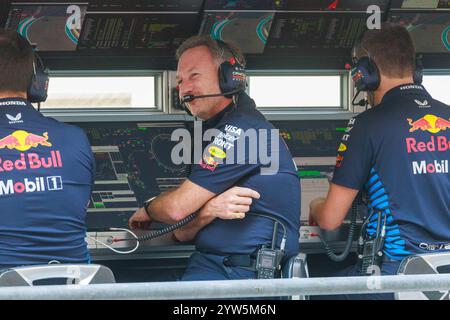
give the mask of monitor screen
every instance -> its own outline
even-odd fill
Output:
[[[293,157],[298,170],[301,184],[301,220],[302,224],[308,224],[309,210],[309,203],[314,199],[321,197],[326,197],[329,187],[329,181],[332,177],[336,162],[337,151],[343,135],[347,127],[348,120],[315,120],[313,121],[272,121],[273,125],[280,130],[280,134],[284,139]]]
[[[89,1],[89,12],[94,11],[196,11],[200,11],[203,1],[204,0],[125,0],[127,1],[119,0],[96,0],[94,1]]]
[[[441,9],[450,8],[450,1],[446,0],[391,0],[391,4],[390,8],[393,9]]]
[[[348,120],[312,120],[308,121],[304,120],[302,121],[271,121],[274,126],[280,130],[280,134],[286,143],[293,157],[335,157],[337,153],[337,149],[341,139],[347,127]]]
[[[419,13],[400,11],[394,11],[389,14],[388,21],[401,24],[407,28],[414,42],[417,52],[422,53],[450,53],[450,12],[425,12]]]
[[[366,11],[369,6],[374,5],[378,5],[383,12],[385,10],[389,0],[286,0],[286,10],[317,10],[326,11],[330,10],[347,11]]]
[[[89,230],[106,230],[110,227],[126,227],[129,217],[143,204],[146,199],[178,186],[183,182],[188,174],[189,166],[182,164],[174,164],[171,157],[172,148],[179,142],[171,140],[171,135],[174,130],[186,127],[181,123],[91,123],[78,123],[85,131],[91,144],[96,164],[95,182],[88,211],[87,221]],[[156,223],[151,226],[157,229],[161,224]]]
[[[9,13],[6,24],[6,28],[14,29],[25,38],[39,51],[71,51],[76,50],[87,7],[87,4],[39,4],[12,4]]]
[[[266,47],[265,53],[276,56],[281,55],[311,55],[309,56],[324,55],[333,56],[350,55],[350,51],[356,41],[366,29],[366,18],[365,14],[357,13],[331,13],[327,14],[319,13],[278,13],[275,17]]]
[[[371,5],[378,5],[382,11],[385,9],[389,0],[243,0],[239,1],[223,0],[206,0],[205,6],[205,10],[322,10],[320,11],[329,10],[360,11],[365,11]]]
[[[189,37],[194,34],[194,29],[198,19],[197,14],[161,14],[157,13],[153,14],[115,14],[91,14],[87,16],[80,39],[78,49],[100,49],[104,48],[113,49],[141,49],[154,50],[159,53],[163,54],[172,55],[182,42]]]
[[[240,47],[244,54],[254,54],[263,53],[271,27],[274,13],[254,12],[208,12],[210,13],[205,13],[201,29],[201,33],[206,34],[210,34],[213,38],[223,40],[232,40]]]
[[[231,0],[205,0],[205,10],[281,10],[285,9],[285,4],[287,0],[243,0],[239,1]]]
[[[328,182],[332,177],[336,162],[336,158],[338,147],[347,127],[348,120],[312,120],[310,121],[273,121],[272,124],[280,130],[280,134],[286,143],[293,157],[298,170],[298,174],[300,178],[301,198],[301,215],[300,217],[302,225],[307,225],[309,214],[309,203],[314,199],[327,196],[329,186]]]

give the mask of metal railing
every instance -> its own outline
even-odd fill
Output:
[[[398,292],[439,291],[448,291],[450,287],[450,274],[430,274],[426,275],[404,275],[357,277],[311,278],[301,278],[258,280],[208,281],[174,282],[128,283],[81,285],[67,285],[20,287],[0,287],[0,299],[15,299],[20,300],[25,299],[62,300],[143,299],[159,300],[174,299],[210,299],[217,298],[270,297],[280,296],[354,294]]]

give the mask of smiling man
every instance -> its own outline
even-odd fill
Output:
[[[182,280],[215,280],[257,278],[255,265],[257,252],[264,246],[271,248],[275,222],[279,226],[273,246],[284,251],[284,259],[298,252],[300,205],[300,187],[296,169],[292,157],[278,134],[270,141],[274,128],[256,108],[254,101],[244,92],[245,84],[244,58],[239,49],[230,44],[214,40],[207,36],[195,36],[185,41],[177,51],[178,66],[177,79],[180,95],[192,115],[203,120],[202,130],[215,129],[217,134],[212,141],[203,142],[203,153],[201,159],[196,159],[191,167],[191,173],[188,178],[180,187],[148,201],[146,207],[138,210],[130,220],[131,227],[142,227],[154,220],[170,223],[178,222],[192,213],[198,212],[194,220],[173,234],[180,242],[195,239],[197,251],[192,255]],[[277,163],[277,170],[264,174],[266,166],[259,155],[258,148],[243,144],[249,131],[257,136],[258,145],[265,147],[278,146],[269,152]],[[261,132],[270,133],[260,136]]]

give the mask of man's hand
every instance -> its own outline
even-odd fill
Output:
[[[145,209],[146,208],[139,208],[131,217],[129,220],[129,227],[132,229],[138,229],[149,230],[152,220],[148,215]]]
[[[201,209],[200,215],[209,216],[222,219],[241,219],[245,218],[245,215],[250,209],[253,199],[260,199],[260,194],[252,189],[241,187],[233,187],[208,201]]]
[[[320,210],[320,207],[324,204],[326,199],[324,198],[316,198],[310,202],[309,222],[309,225],[312,226],[317,226],[317,215]]]

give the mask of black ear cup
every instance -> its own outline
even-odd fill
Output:
[[[42,60],[35,54],[36,58],[36,62],[39,62],[33,64],[33,74],[31,82],[27,92],[27,98],[30,102],[34,103],[38,103],[46,101],[47,97],[49,80],[49,76],[48,71],[44,66]]]
[[[371,58],[367,57],[355,58],[354,59],[351,69],[351,76],[358,91],[375,91],[379,87],[380,81],[380,76],[378,68]]]
[[[229,95],[224,95],[227,97],[231,97],[235,93],[241,90],[244,90],[246,86],[246,72],[244,67],[238,60],[235,56],[232,50],[226,43],[221,40],[216,40],[220,47],[224,50],[228,51],[232,54],[231,58],[223,62],[219,67],[219,86],[222,93],[226,93],[233,92]]]

